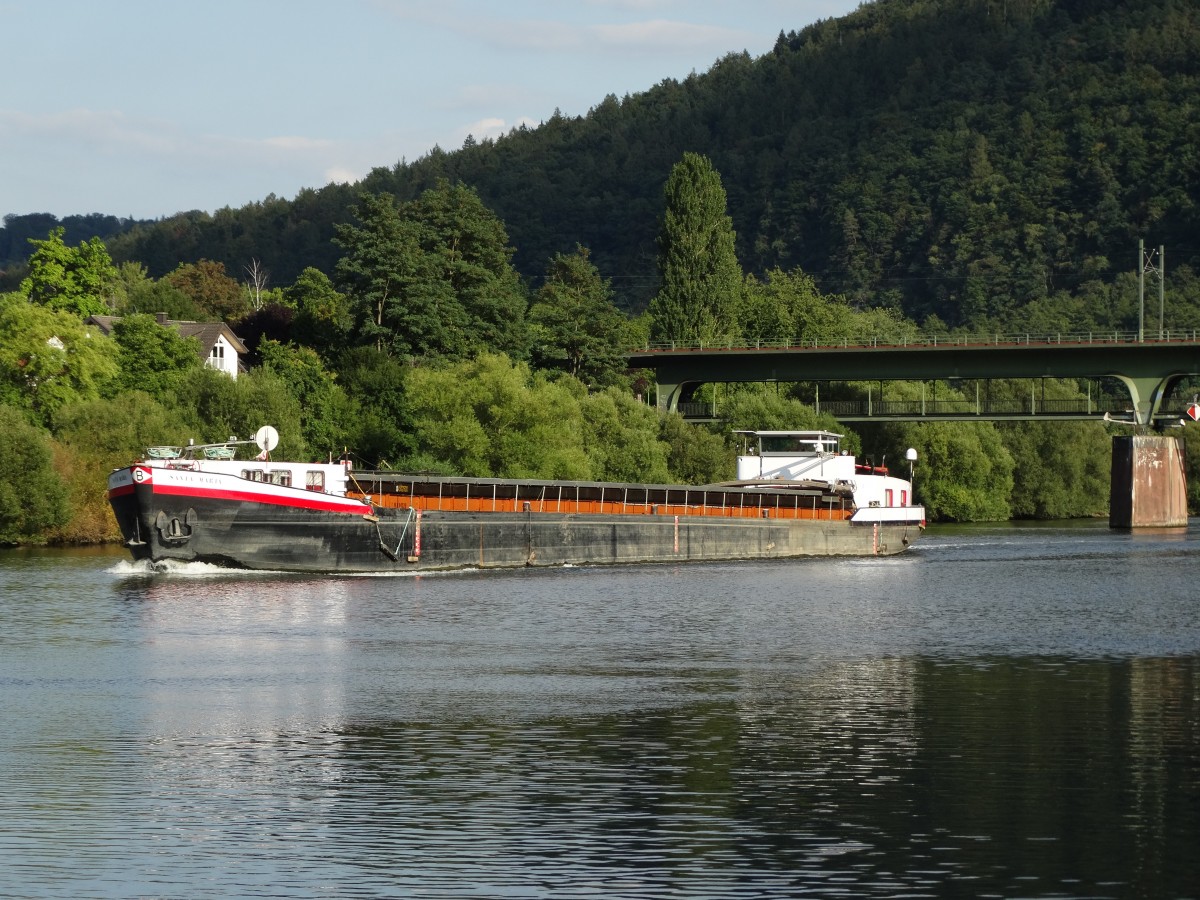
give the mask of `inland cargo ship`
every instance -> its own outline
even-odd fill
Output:
[[[826,431],[739,431],[744,447],[733,482],[701,486],[457,477],[356,470],[347,460],[312,463],[277,461],[270,457],[279,437],[268,425],[251,441],[149,448],[138,461],[110,473],[107,493],[127,548],[135,559],[157,564],[200,562],[241,569],[323,573],[365,573],[826,556],[873,556],[900,553],[916,542],[924,527],[924,509],[913,503],[911,482],[840,451],[841,435]]]

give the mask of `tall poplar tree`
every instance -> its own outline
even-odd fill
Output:
[[[726,213],[727,199],[720,177],[707,157],[689,151],[673,168],[665,187],[665,209],[658,239],[660,291],[651,301],[649,309],[652,321],[651,340],[690,345],[732,339],[738,336],[736,312],[739,306],[742,275],[735,251],[735,236],[731,219]]]

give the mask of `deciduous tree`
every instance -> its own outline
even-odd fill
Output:
[[[191,299],[208,318],[230,322],[237,320],[250,312],[251,304],[246,291],[238,282],[227,274],[224,263],[203,259],[195,263],[183,264],[162,279]]]
[[[625,354],[632,346],[632,330],[627,319],[613,304],[611,287],[591,262],[587,248],[578,245],[574,254],[557,254],[551,262],[545,280],[529,310],[533,362],[537,367],[560,369],[591,386],[604,386],[618,383],[627,366]]]
[[[298,344],[315,349],[327,362],[331,362],[347,348],[353,324],[350,305],[347,297],[336,289],[330,279],[321,271],[310,267],[303,270],[293,284],[284,290],[284,301],[295,311],[292,323],[292,337]]]
[[[47,531],[60,526],[68,519],[70,513],[65,486],[52,467],[52,451],[48,434],[30,424],[23,413],[14,407],[0,404],[0,544],[43,542]]]
[[[408,394],[418,446],[459,474],[482,476],[565,478],[589,478],[592,470],[582,445],[580,402],[586,392],[582,385],[569,378],[551,380],[502,355],[484,353],[472,360],[414,369],[409,376]]]
[[[55,411],[66,404],[96,398],[109,389],[118,370],[117,345],[94,328],[85,326],[75,313],[37,305],[16,294],[0,296],[0,401],[29,411],[35,421],[48,426]]]
[[[607,481],[627,482],[666,483],[670,477],[668,462],[669,446],[659,439],[659,418],[656,410],[637,401],[626,391],[616,388],[609,388],[601,392],[587,395],[580,404],[583,420],[583,445],[586,449],[594,478]]]
[[[113,324],[112,337],[118,347],[117,360],[120,368],[115,383],[122,390],[141,390],[160,400],[171,399],[184,378],[202,368],[198,341],[193,338],[184,338],[174,328],[162,327],[152,315],[134,314],[122,318]]]
[[[261,342],[259,348],[263,370],[278,375],[298,401],[300,412],[300,428],[310,453],[336,456],[344,445],[352,412],[352,404],[336,381],[333,374],[324,368],[320,356],[310,348],[287,345],[269,339]]]
[[[21,291],[34,302],[52,309],[70,312],[81,319],[110,311],[108,302],[117,273],[103,242],[96,236],[74,248],[67,247],[63,240],[64,228],[60,226],[52,230],[47,240],[29,240],[36,248],[29,260],[29,274],[21,284]]]
[[[465,352],[490,351],[504,353],[515,360],[527,357],[528,341],[525,325],[526,296],[518,274],[512,265],[513,250],[503,223],[481,200],[475,190],[465,185],[440,180],[435,187],[426,191],[405,207],[405,214],[420,224],[420,244],[432,263],[431,274],[448,287],[450,294],[467,314]]]
[[[378,350],[401,355],[459,355],[467,342],[468,315],[448,284],[435,275],[433,263],[422,246],[421,225],[403,215],[390,194],[363,194],[354,210],[358,223],[338,225],[336,242],[344,252],[336,267],[337,285],[350,301],[357,342],[374,346]]]

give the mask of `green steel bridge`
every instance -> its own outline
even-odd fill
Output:
[[[980,419],[999,420],[1096,419],[1161,428],[1200,414],[1189,397],[1181,397],[1178,390],[1189,378],[1200,375],[1200,331],[1164,332],[1154,338],[1123,332],[922,337],[891,343],[877,340],[685,347],[653,344],[629,354],[629,366],[655,371],[658,406],[698,419],[720,416],[712,403],[696,403],[692,397],[699,385],[738,382],[814,382],[816,406],[843,421]],[[877,396],[871,386],[866,400],[820,400],[820,384],[863,381],[880,386]],[[1085,399],[1057,400],[1044,397],[1044,379],[1075,379],[1088,382]],[[1028,397],[992,399],[989,382],[998,379],[1030,380]],[[936,397],[938,382],[973,382],[974,399]],[[887,382],[921,383],[921,399],[886,399]]]

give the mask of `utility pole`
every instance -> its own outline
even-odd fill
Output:
[[[1165,273],[1165,248],[1160,244],[1159,252],[1159,339],[1162,340],[1164,333],[1164,313]]]
[[[1138,287],[1139,305],[1139,315],[1137,340],[1139,344],[1143,341],[1144,333],[1144,287],[1145,265],[1144,240],[1139,239]]]
[[[1139,316],[1138,339],[1139,344],[1144,340],[1144,312],[1145,274],[1149,271],[1157,274],[1159,279],[1159,308],[1158,339],[1163,339],[1164,326],[1165,257],[1164,248],[1161,244],[1157,251],[1152,251],[1147,255],[1144,246],[1144,240],[1139,240]]]

